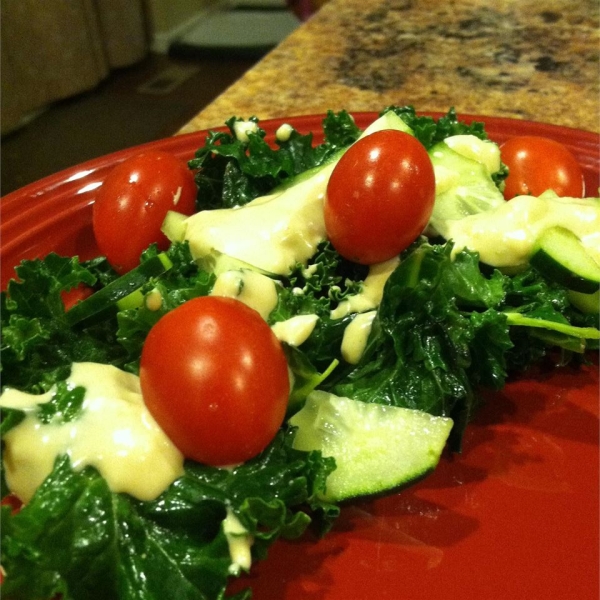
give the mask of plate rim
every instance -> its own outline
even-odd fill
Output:
[[[37,196],[44,191],[49,191],[74,178],[79,172],[96,170],[120,162],[132,154],[152,149],[172,150],[180,146],[185,146],[203,138],[210,132],[219,132],[228,131],[228,127],[224,124],[188,133],[178,134],[127,147],[71,166],[39,179],[0,197],[0,206],[7,201],[13,201],[14,197]],[[483,123],[486,129],[491,125],[493,129],[500,127],[508,131],[524,129],[534,132],[543,132],[566,141],[574,137],[580,142],[578,146],[588,146],[597,149],[598,168],[600,169],[600,135],[588,130],[542,122],[506,117],[491,116],[456,112],[458,119],[470,123],[475,121]],[[320,123],[326,114],[313,113],[270,118],[259,121],[260,126],[267,131],[267,135],[273,135],[277,127],[283,123],[291,121],[296,124]],[[373,111],[348,111],[356,120],[361,121],[376,118],[380,113]],[[436,119],[448,113],[437,111],[417,111],[418,116],[432,116]]]
[[[31,183],[0,198],[0,287],[4,289],[21,260],[44,256],[52,250],[64,253],[64,246],[68,247],[69,255],[80,254],[79,245],[69,237],[69,233],[78,237],[91,236],[91,206],[95,200],[95,191],[103,182],[110,169],[130,156],[149,150],[160,150],[169,152],[183,160],[190,160],[210,132],[229,131],[224,123],[216,127],[159,139],[129,147],[82,162]],[[458,119],[468,123],[475,121],[482,123],[491,139],[499,143],[515,135],[543,135],[560,141],[572,151],[584,170],[587,188],[592,190],[600,188],[600,137],[592,132],[547,123],[466,113],[457,113]],[[283,123],[291,124],[303,134],[311,132],[322,137],[322,122],[328,113],[269,118],[258,121],[266,133],[266,141],[274,143],[276,129]],[[360,127],[365,127],[381,113],[373,111],[349,112]],[[417,115],[438,118],[449,113],[441,112],[417,111]],[[74,226],[77,219],[86,219],[86,234]],[[46,251],[45,236],[53,239]],[[36,232],[38,239],[32,239],[32,230]]]
[[[50,200],[60,191],[64,196],[67,203],[71,193],[76,190],[87,176],[64,183],[82,171],[91,170],[90,176],[100,169],[107,168],[131,155],[146,149],[157,148],[166,149],[191,148],[209,131],[227,131],[226,125],[185,134],[177,135],[120,150],[62,170],[8,194],[0,199],[0,209],[9,204],[22,202],[29,198],[38,200],[46,194],[50,194]],[[487,117],[479,115],[469,115],[458,113],[459,118],[466,121],[470,119],[488,123],[492,122],[496,125],[545,131],[558,135],[572,136],[589,141],[591,147],[598,155],[599,141],[597,134],[577,129],[543,123],[500,117]],[[276,127],[282,123],[293,121],[293,123],[312,124],[322,120],[325,116],[312,114],[261,120],[260,125],[272,135]],[[358,120],[371,118],[379,113],[372,112],[350,113]],[[420,115],[442,115],[446,113],[429,113],[419,112]],[[72,210],[79,210],[80,204],[73,203]],[[597,170],[600,171],[600,155]],[[2,243],[3,247],[5,241],[3,236]],[[3,262],[2,271],[6,268]],[[90,200],[84,200],[88,205]],[[0,227],[5,224],[2,220]],[[25,233],[31,234],[31,230]]]

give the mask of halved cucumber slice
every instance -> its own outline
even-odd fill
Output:
[[[462,134],[448,137],[443,142],[457,153],[465,157],[476,161],[484,165],[488,173],[492,175],[500,170],[501,166],[501,159],[499,146],[493,142],[488,140],[482,140],[475,136],[470,134]]]
[[[162,233],[172,242],[182,242],[185,237],[185,232],[186,226],[185,221],[189,216],[176,211],[168,211],[161,227]]]
[[[412,130],[398,115],[391,111],[388,111],[371,123],[361,134],[359,139],[376,132],[389,129],[399,130],[411,135],[415,135]],[[276,193],[287,189],[299,183],[308,179],[319,172],[322,168],[332,163],[338,161],[348,148],[340,149],[336,152],[324,163],[300,173],[288,179],[273,189],[271,193]]]
[[[596,292],[591,294],[578,292],[571,290],[569,291],[568,296],[571,304],[585,314],[600,314],[600,289],[597,289]]]
[[[143,296],[137,293],[141,287],[151,279],[161,275],[173,267],[172,262],[164,252],[149,259],[127,273],[72,307],[66,314],[66,321],[69,326],[80,324],[98,316],[105,311],[122,309],[135,306],[143,300]]]
[[[530,262],[542,275],[574,291],[592,294],[598,290],[600,285],[600,265],[590,256],[577,236],[567,229],[560,227],[551,227],[542,233],[537,240],[534,247]]]
[[[436,196],[434,208],[428,225],[438,234],[449,240],[450,234],[450,227],[453,222],[469,216],[497,208],[506,203],[502,194],[494,182],[488,170],[489,166],[479,161],[459,153],[444,142],[439,142],[429,152],[436,178]]]
[[[362,133],[359,139],[379,131],[391,129],[401,131],[414,136],[414,132],[403,120],[399,115],[392,111],[387,111],[367,127]]]
[[[247,270],[256,272],[269,277],[275,278],[278,276],[273,273],[234,257],[230,256],[215,249],[213,249],[210,253],[200,258],[196,261],[200,268],[210,273],[213,273],[218,276],[228,271],[240,270]]]
[[[333,153],[326,161],[319,165],[308,169],[297,174],[282,182],[271,191],[270,194],[276,194],[291,188],[300,183],[307,180],[316,175],[325,167],[333,163],[338,161],[348,148],[342,148]]]
[[[327,479],[327,489],[323,499],[336,502],[359,496],[379,494],[412,483],[433,471],[437,464],[453,424],[450,418],[436,417],[422,411],[362,402],[315,390],[308,397],[305,406],[289,420],[290,424],[298,428],[293,443],[294,448],[305,451],[320,450],[324,456],[335,457],[336,468]]]

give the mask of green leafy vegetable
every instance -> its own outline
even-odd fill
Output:
[[[66,598],[86,600],[115,598],[148,600],[170,598],[213,600],[222,598],[231,575],[231,558],[222,523],[229,508],[233,511],[253,539],[252,551],[255,558],[264,558],[271,543],[279,537],[295,538],[302,534],[311,520],[302,507],[309,506],[319,512],[325,529],[337,515],[338,509],[317,499],[328,473],[333,469],[332,459],[322,459],[318,453],[306,453],[293,450],[286,436],[281,434],[261,456],[231,471],[187,463],[185,474],[153,502],[140,502],[126,495],[112,493],[103,479],[93,467],[73,472],[67,457],[58,458],[54,470],[25,508],[13,516],[5,506],[2,515],[2,563],[7,575],[2,589],[4,598],[24,600],[53,597],[60,593]],[[249,593],[242,593],[238,598],[249,598]]]
[[[318,317],[313,333],[299,348],[286,346],[286,354],[294,379],[289,412],[299,408],[310,391],[317,388],[363,401],[418,409],[454,419],[451,447],[459,450],[462,436],[478,405],[480,388],[500,389],[512,372],[522,371],[551,353],[561,363],[585,361],[584,350],[599,348],[599,314],[584,314],[570,303],[568,289],[549,282],[531,268],[510,276],[480,264],[476,252],[462,251],[452,257],[452,242],[441,244],[421,238],[405,251],[388,281],[363,357],[356,366],[344,362],[340,351],[345,329],[355,315],[332,319],[331,312],[346,296],[360,292],[368,269],[345,260],[327,243],[323,243],[308,264],[299,264],[278,288],[278,305],[269,317],[269,324],[312,313]],[[275,538],[300,536],[312,519],[326,532],[339,510],[318,500],[334,463],[318,454],[292,450],[292,433],[285,425],[270,446],[257,458],[232,470],[211,468],[188,461],[184,474],[153,502],[142,502],[126,495],[112,493],[96,469],[73,470],[67,457],[61,457],[30,503],[15,515],[5,506],[2,511],[2,563],[7,573],[2,597],[24,600],[62,595],[66,599],[153,598],[223,599],[233,568],[223,524],[227,514],[234,514],[253,539],[252,558],[263,559]],[[202,270],[193,259],[187,243],[173,243],[167,253],[173,267],[141,288],[142,302],[75,330],[67,325],[61,293],[81,284],[101,290],[118,276],[102,257],[85,263],[51,254],[42,260],[24,261],[1,298],[3,384],[36,394],[54,389],[53,398],[38,410],[42,422],[76,419],[83,400],[82,388],[69,389],[64,382],[74,362],[102,362],[136,373],[143,344],[149,331],[162,315],[190,299],[210,293],[216,277]],[[327,163],[361,135],[349,113],[328,113],[323,121],[324,143],[314,146],[312,135],[292,131],[288,139],[269,144],[257,118],[247,137],[236,135],[237,117],[227,121],[228,132],[211,132],[191,163],[199,188],[198,209],[238,207],[311,168]],[[449,135],[468,134],[487,139],[482,123],[460,123],[453,109],[439,119],[417,115],[412,107],[387,107],[401,117],[428,149]],[[3,408],[0,432],[3,436],[21,422],[25,412]],[[151,246],[141,257],[144,262],[159,252]],[[498,184],[507,173],[503,168],[494,177]],[[237,600],[250,597],[242,591]]]
[[[197,151],[195,158],[188,163],[191,169],[197,170],[196,181],[198,188],[198,208],[226,208],[243,205],[257,197],[265,194],[286,180],[302,172],[326,163],[342,148],[347,146],[358,138],[360,132],[350,115],[345,111],[335,114],[330,110],[323,122],[325,141],[321,144],[313,147],[313,133],[303,135],[294,129],[285,141],[276,140],[276,148],[272,148],[265,139],[266,132],[258,126],[258,119],[253,117],[249,120],[257,125],[256,131],[248,134],[247,141],[238,139],[235,132],[235,123],[243,120],[233,116],[226,123],[230,132],[210,132],[204,146]]]
[[[328,241],[320,244],[315,255],[305,264],[297,264],[278,292],[279,299],[277,306],[269,317],[270,323],[278,322],[299,314],[316,314],[321,317],[327,317],[332,309],[349,294],[358,292],[368,272],[366,267],[348,261],[339,255]]]
[[[2,292],[1,322],[2,332],[2,384],[33,393],[41,393],[47,391],[58,381],[66,379],[73,362],[91,361],[120,365],[126,356],[123,350],[116,342],[114,324],[110,321],[101,322],[83,331],[76,332],[67,326],[61,292],[66,291],[82,283],[90,286],[101,285],[111,280],[111,275],[104,272],[101,278],[100,273],[105,264],[103,260],[80,264],[77,258],[66,258],[50,253],[45,259],[23,261],[15,270],[19,280],[11,280],[6,292]]]
[[[596,325],[569,306],[567,290],[546,282],[530,269],[513,277],[505,276],[495,269],[486,275],[480,266],[477,253],[463,250],[452,260],[452,242],[437,246],[424,242],[410,249],[388,281],[366,350],[359,364],[353,369],[340,367],[325,384],[336,394],[366,401],[420,409],[435,415],[452,417],[455,423],[451,438],[452,447],[457,451],[465,429],[480,402],[477,388],[502,389],[510,372],[524,370],[558,347],[579,353],[596,346],[600,333]]]
[[[381,114],[392,111],[402,118],[413,131],[416,137],[428,150],[449,136],[460,135],[473,135],[483,140],[489,139],[482,122],[474,121],[469,124],[459,120],[453,107],[446,114],[437,119],[429,116],[417,115],[413,106],[406,106],[400,107],[392,105],[384,109]],[[498,172],[492,174],[492,179],[498,187],[508,177],[508,168],[502,163]]]
[[[191,256],[188,243],[173,243],[166,253],[173,264],[172,268],[151,285],[145,287],[143,291],[146,295],[145,301],[142,306],[120,311],[117,316],[117,340],[127,352],[130,360],[127,364],[127,368],[134,372],[138,372],[138,363],[144,341],[151,328],[163,315],[192,298],[208,294],[214,285],[215,275],[201,271]],[[142,257],[147,258],[154,255],[158,252],[155,247],[151,247]]]
[[[483,140],[489,139],[482,122],[475,122],[468,124],[458,120],[455,110],[451,108],[446,115],[442,116],[438,119],[429,116],[417,115],[413,106],[404,106],[400,107],[392,105],[385,108],[381,113],[392,111],[402,118],[405,122],[413,131],[416,137],[425,147],[428,150],[436,144],[450,136],[468,134],[473,135]]]
[[[38,409],[38,417],[41,422],[45,424],[53,422],[68,422],[78,417],[81,411],[85,394],[85,388],[78,386],[71,388],[63,381],[57,383],[52,399],[47,402],[39,404]]]
[[[598,330],[600,326],[600,314],[583,314],[570,303],[568,290],[560,285],[545,279],[534,268],[529,268],[506,279],[506,302],[503,309],[512,325],[510,333],[514,346],[507,355],[507,364],[510,372],[521,372],[550,353],[561,352],[562,357],[555,359],[558,364],[577,363],[586,360],[582,354],[583,350],[598,350]]]
[[[360,400],[422,410],[435,415],[452,417],[455,422],[453,433],[454,448],[458,449],[462,435],[476,404],[474,385],[482,383],[497,389],[503,385],[506,375],[504,354],[511,345],[505,316],[491,309],[501,303],[505,295],[499,272],[488,279],[480,272],[476,255],[462,251],[453,262],[451,257],[452,245],[436,246],[424,243],[409,253],[388,280],[367,348],[359,364],[333,387],[334,393]]]

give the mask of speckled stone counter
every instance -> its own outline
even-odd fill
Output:
[[[331,0],[234,84],[181,129],[180,134],[221,125],[229,116],[269,118],[323,113],[327,110],[378,111],[390,104],[410,104],[420,111],[445,111],[453,105],[459,113],[520,118],[600,132],[599,71],[599,1],[594,0]]]

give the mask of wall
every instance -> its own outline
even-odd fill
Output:
[[[166,40],[195,18],[200,13],[209,9],[223,4],[223,0],[146,0],[150,14],[151,25],[154,37],[157,41],[158,45],[164,44]]]
[[[0,112],[2,134],[10,132],[29,120],[47,105],[91,89],[107,77],[111,69],[133,65],[147,55],[148,47],[145,0],[105,0],[98,2],[87,0],[55,0],[44,2],[37,0],[4,0],[2,4],[0,85],[2,90]]]
[[[194,15],[203,0],[148,0],[153,29],[157,33],[164,33],[180,25]]]

